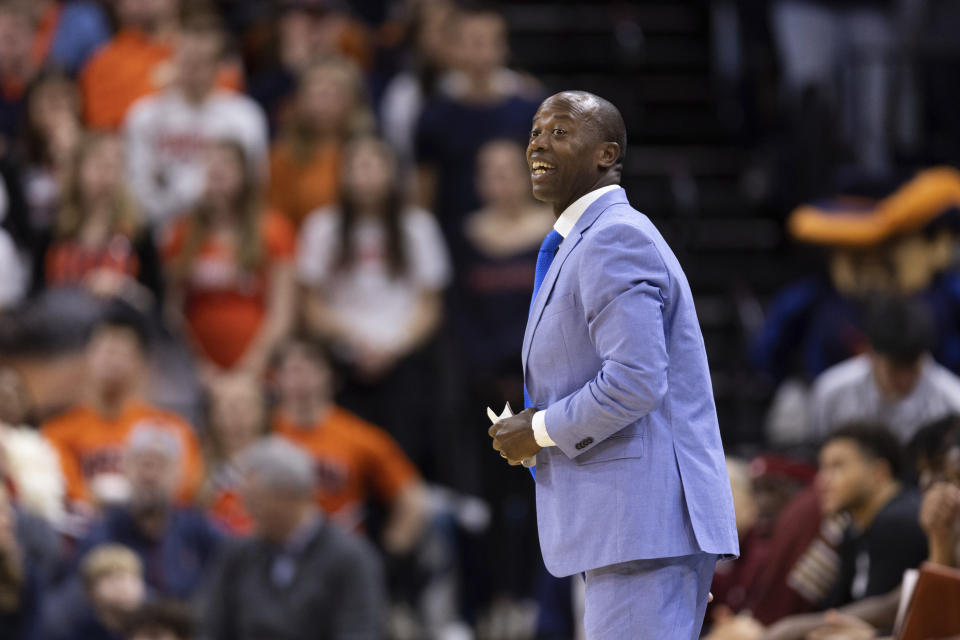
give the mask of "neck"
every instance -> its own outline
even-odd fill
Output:
[[[476,102],[484,102],[500,96],[496,88],[494,81],[495,71],[487,71],[476,73],[466,73],[468,84],[465,96],[468,100]]]
[[[867,529],[873,521],[880,510],[894,498],[900,489],[899,483],[893,480],[890,480],[878,490],[874,492],[862,504],[855,508],[849,510],[854,522],[861,531]]]
[[[576,194],[571,196],[566,200],[561,202],[556,202],[553,204],[554,214],[558,219],[566,209],[580,198],[585,195],[597,189],[613,185],[619,185],[619,181],[616,177],[604,174],[595,181],[592,185],[585,189],[581,190]]]
[[[326,398],[311,397],[292,402],[286,404],[285,409],[290,419],[297,427],[304,428],[311,428],[322,422],[332,408],[332,404]]]
[[[291,521],[290,525],[274,542],[278,544],[284,545],[290,542],[293,537],[304,528],[310,525],[318,516],[318,512],[312,503],[306,503],[301,511],[295,519]]]
[[[93,395],[92,404],[97,413],[108,418],[113,418],[119,415],[123,410],[130,396],[125,391],[117,391],[115,392],[97,392]]]
[[[203,88],[197,88],[181,87],[181,93],[187,102],[194,106],[201,105],[211,93],[211,88],[207,87]]]

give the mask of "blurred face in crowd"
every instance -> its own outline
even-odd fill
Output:
[[[502,17],[492,13],[464,14],[455,19],[455,39],[456,45],[454,49],[458,68],[471,76],[482,76],[493,72],[505,65],[508,57],[508,48],[506,36],[506,24]]]
[[[872,352],[871,359],[873,374],[876,385],[884,397],[891,400],[899,400],[910,394],[916,386],[922,374],[924,358],[922,357],[912,363],[902,363],[878,353]]]
[[[106,396],[122,395],[134,390],[141,377],[145,364],[145,355],[134,331],[124,327],[103,326],[97,329],[91,339],[87,352],[87,356],[90,379],[99,395]]]
[[[263,431],[265,420],[265,405],[263,396],[256,380],[251,376],[237,376],[218,382],[211,390],[211,426],[213,435],[223,454],[227,456],[237,453],[255,441]]]
[[[318,400],[325,401],[329,399],[331,392],[331,375],[329,367],[325,362],[321,363],[303,347],[295,345],[286,350],[276,372],[276,380],[281,401],[284,405],[296,405],[304,403],[312,403]]]
[[[344,159],[343,174],[343,186],[353,203],[360,208],[375,208],[386,200],[396,179],[396,165],[392,155],[386,145],[374,139],[364,139],[351,144]]]
[[[449,0],[431,0],[421,4],[418,16],[416,48],[420,56],[432,66],[440,68],[448,66],[450,62],[449,58],[453,51],[450,40],[450,22],[453,16],[453,8]]]
[[[178,81],[182,90],[192,99],[204,99],[214,87],[218,71],[223,43],[221,35],[212,31],[201,32],[186,32],[181,35],[176,55],[176,65]]]
[[[36,86],[31,95],[28,110],[28,116],[33,127],[49,134],[65,119],[75,121],[79,119],[79,100],[76,86],[64,78],[53,78]]]
[[[0,73],[21,76],[26,70],[30,57],[34,31],[29,18],[26,14],[9,8],[0,9]]]
[[[248,473],[243,481],[242,488],[244,504],[255,524],[255,530],[264,539],[278,543],[284,543],[303,521],[304,513],[313,506],[313,496],[291,491],[279,491],[271,488],[254,473]]]
[[[821,490],[821,504],[825,513],[833,514],[856,509],[868,502],[874,491],[883,486],[889,479],[888,464],[865,454],[855,440],[838,438],[827,442],[821,450],[819,460],[820,468],[817,477],[817,482]]]
[[[6,488],[0,485],[0,557],[2,557],[7,553],[16,551],[16,535],[15,516],[11,502]]]
[[[477,183],[478,192],[485,203],[491,206],[501,208],[510,208],[530,201],[530,183],[522,146],[508,141],[495,141],[482,148],[478,158]]]
[[[180,472],[180,464],[176,453],[159,444],[155,447],[143,446],[128,449],[124,455],[124,474],[130,486],[130,506],[136,513],[150,513],[164,510],[173,502],[179,482]]]
[[[145,587],[142,575],[138,572],[118,568],[118,569],[104,573],[95,580],[90,589],[90,599],[95,609],[103,615],[120,616],[130,613],[138,607],[144,599],[145,593]]]
[[[20,425],[27,421],[31,408],[29,393],[22,378],[15,369],[0,365],[0,422],[9,425]]]
[[[315,133],[339,133],[344,131],[351,112],[355,105],[353,81],[348,71],[337,64],[323,64],[309,69],[303,78],[298,95],[298,103],[297,107],[301,123]]]
[[[122,143],[118,136],[109,135],[95,141],[81,156],[78,176],[84,203],[93,206],[111,201],[115,196],[118,190],[124,186],[124,157]]]
[[[117,0],[115,5],[118,19],[122,28],[136,28],[150,31],[155,28],[161,23],[173,21],[178,14],[180,6],[180,0]]]
[[[231,207],[235,205],[237,199],[243,188],[246,170],[244,159],[240,156],[240,152],[230,144],[216,143],[210,146],[206,153],[206,199],[214,205]]]

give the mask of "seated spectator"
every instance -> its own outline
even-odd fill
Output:
[[[54,224],[64,185],[69,181],[78,146],[83,136],[80,99],[77,85],[71,78],[56,71],[45,71],[40,73],[28,89],[25,122],[21,132],[22,172],[23,187],[31,228],[36,231],[49,230]]]
[[[836,426],[852,421],[879,421],[891,425],[901,442],[906,443],[921,426],[944,416],[960,412],[960,378],[935,362],[929,354],[935,336],[930,319],[924,307],[893,299],[877,301],[870,309],[866,325],[870,348],[867,354],[854,357],[827,370],[814,381],[811,404],[812,431],[815,436],[827,437]]]
[[[851,520],[840,547],[841,573],[832,591],[823,604],[828,607],[837,607],[863,598],[887,593],[898,585],[905,570],[919,565],[927,556],[927,543],[918,523],[920,500],[915,492],[901,486],[902,451],[894,436],[877,424],[853,424],[832,432],[821,449],[818,482],[823,491],[821,503],[825,513],[846,512]]]
[[[404,205],[394,156],[384,142],[369,137],[353,141],[346,151],[339,206],[314,212],[304,224],[298,250],[298,278],[307,289],[304,300],[305,322],[312,335],[331,343],[336,364],[343,370],[344,386],[339,399],[344,406],[389,431],[419,466],[427,464],[435,453],[424,425],[429,425],[432,413],[422,400],[434,391],[432,381],[433,364],[426,361],[425,349],[441,324],[441,292],[450,278],[449,260],[440,230],[430,212]]]
[[[118,25],[118,32],[88,60],[79,74],[86,124],[92,128],[116,130],[122,125],[129,109],[138,99],[165,88],[178,73],[170,68],[170,60],[174,54],[174,46],[180,31],[181,0],[155,0],[147,3],[142,0],[118,0],[114,4]],[[234,63],[223,63],[217,69],[217,84],[227,89],[239,89],[241,85],[239,70]]]
[[[218,380],[209,388],[208,413],[209,417],[206,432],[206,445],[208,475],[202,497],[211,518],[222,528],[234,534],[243,535],[250,533],[253,524],[242,503],[239,484],[240,476],[237,466],[237,460],[241,452],[265,434],[268,426],[265,396],[258,380],[250,376],[238,375]]]
[[[417,125],[415,152],[418,165],[418,195],[420,204],[437,215],[450,242],[457,249],[462,236],[464,215],[481,207],[475,181],[477,156],[481,147],[489,141],[503,138],[526,144],[529,135],[530,123],[540,101],[536,85],[505,67],[509,52],[506,21],[500,14],[485,8],[459,8],[447,25],[452,67],[458,72],[446,88],[424,106]],[[449,135],[456,129],[459,135]]]
[[[268,15],[270,24],[263,27],[272,37],[270,44],[256,52],[258,58],[269,58],[258,63],[254,62],[254,73],[249,83],[249,92],[268,114],[272,133],[288,124],[289,112],[297,90],[298,79],[315,61],[333,56],[348,58],[361,68],[368,69],[371,56],[369,35],[363,25],[347,16],[342,6],[323,2],[295,0],[286,0],[276,3],[276,12]]]
[[[17,139],[17,131],[23,117],[26,89],[39,69],[39,64],[34,59],[31,51],[35,28],[27,6],[21,3],[5,2],[0,7],[0,156],[4,156],[11,152],[12,142]]]
[[[106,544],[91,550],[81,562],[78,579],[68,581],[55,596],[44,602],[42,634],[38,636],[46,640],[123,640],[122,632],[129,615],[139,607],[144,599],[146,588],[143,578],[144,569],[140,559],[130,550],[118,544]]]
[[[270,188],[268,194],[269,203],[287,215],[298,228],[308,215],[317,208],[335,203],[339,190],[343,145],[353,136],[370,133],[375,125],[368,105],[362,77],[354,66],[346,60],[333,58],[312,64],[305,69],[299,79],[297,92],[290,114],[270,152]]]
[[[143,310],[149,309],[157,302],[162,301],[161,268],[151,229],[143,220],[127,188],[122,143],[118,137],[108,134],[94,134],[84,139],[76,150],[59,209],[51,229],[42,235],[37,247],[33,286],[35,290],[67,286],[83,286],[95,295],[106,298],[120,297]]]
[[[104,9],[96,2],[88,0],[33,0],[30,4],[37,26],[37,32],[34,39],[32,51],[36,63],[60,68],[72,74],[76,73],[96,50],[110,38],[110,25]]]
[[[161,228],[171,223],[174,217],[189,212],[203,196],[205,151],[211,142],[225,140],[233,140],[243,147],[246,159],[258,181],[265,177],[267,158],[267,129],[263,112],[252,100],[241,94],[216,87],[217,70],[224,54],[226,36],[214,21],[198,19],[185,25],[178,41],[175,58],[176,81],[163,91],[139,101],[131,107],[125,125],[131,184],[140,205],[154,224]]]
[[[255,523],[255,538],[240,541],[226,550],[210,581],[203,612],[202,636],[211,640],[257,640],[261,638],[286,638],[292,640],[315,638],[361,638],[375,640],[383,635],[385,612],[384,584],[376,552],[360,537],[353,536],[326,520],[315,507],[316,475],[313,462],[307,454],[283,439],[272,437],[254,444],[241,457],[244,501]]]
[[[276,355],[276,379],[279,404],[272,421],[273,433],[289,440],[310,454],[313,459],[317,475],[317,503],[334,520],[350,529],[363,528],[366,505],[373,496],[389,509],[389,517],[383,532],[383,545],[390,553],[401,554],[410,551],[418,540],[425,523],[427,505],[425,487],[415,467],[388,434],[334,404],[332,398],[332,372],[318,349],[306,341],[290,340],[282,345]]]
[[[197,208],[173,228],[165,248],[169,277],[168,311],[174,313],[174,323],[183,324],[175,315],[181,313],[203,374],[208,381],[225,371],[243,371],[256,376],[261,373],[275,344],[285,336],[292,322],[295,288],[292,264],[296,237],[286,218],[276,212],[262,210],[258,194],[258,179],[250,167],[243,147],[238,142],[226,140],[212,144],[206,155],[206,187]]]
[[[88,369],[86,350],[90,333],[100,319],[101,306],[86,291],[71,289],[57,289],[47,291],[0,315],[0,420],[12,425],[37,425],[71,405],[81,402]]]
[[[122,303],[113,303],[95,329],[86,351],[87,369],[84,400],[43,425],[42,432],[57,449],[66,482],[67,497],[81,512],[89,512],[91,506],[115,501],[118,475],[122,470],[122,451],[128,437],[138,426],[146,425],[167,430],[179,442],[182,464],[177,483],[179,499],[188,500],[193,497],[203,477],[203,465],[198,442],[192,428],[178,416],[151,406],[140,399],[144,382],[148,341],[143,317]]]
[[[751,484],[748,466],[743,461],[728,458],[727,465],[734,502],[735,517],[740,547],[740,557],[735,560],[718,562],[711,588],[714,598],[712,605],[714,616],[719,608],[735,613],[742,609],[750,589],[768,560],[770,546],[759,523],[759,506]]]
[[[193,617],[188,609],[176,602],[160,600],[146,603],[133,613],[130,620],[126,626],[126,640],[194,640],[195,636]]]
[[[20,521],[5,487],[0,483],[0,640],[31,640],[37,637],[37,631],[40,621],[40,612],[43,582],[39,567],[28,554],[27,547],[30,543],[29,532],[25,532],[18,525]]]
[[[123,475],[128,487],[128,494],[122,502],[105,510],[78,546],[78,554],[81,558],[89,550],[108,543],[122,544],[136,553],[144,567],[144,580],[151,589],[162,596],[187,600],[197,591],[218,550],[222,536],[198,509],[175,505],[184,451],[180,442],[168,429],[144,425],[136,428],[131,432],[123,452]]]

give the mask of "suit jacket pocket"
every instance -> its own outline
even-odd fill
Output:
[[[551,317],[569,309],[575,306],[574,294],[571,292],[552,298],[545,306],[542,314],[541,319]]]
[[[643,457],[645,448],[645,433],[634,433],[626,435],[615,435],[610,437],[586,452],[576,457],[575,461],[581,465],[623,459]]]

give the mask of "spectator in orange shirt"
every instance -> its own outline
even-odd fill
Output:
[[[122,124],[128,108],[138,99],[165,87],[172,80],[173,70],[169,63],[180,27],[180,0],[117,0],[115,5],[119,28],[115,36],[92,56],[79,75],[87,124],[94,128],[117,129]],[[233,62],[222,64],[217,83],[225,88],[239,89],[242,85],[238,66]]]
[[[425,486],[409,459],[387,433],[332,403],[331,370],[317,347],[307,341],[291,339],[282,344],[276,354],[276,383],[280,404],[271,421],[274,433],[291,441],[309,452],[315,461],[319,485],[318,502],[331,518],[350,528],[360,528],[365,521],[364,506],[373,496],[389,508],[389,517],[384,530],[382,543],[388,552],[399,554],[407,553],[418,541],[426,523],[427,507]]]
[[[343,145],[350,137],[373,130],[374,121],[359,72],[353,64],[346,60],[331,58],[311,66],[301,75],[293,113],[270,152],[270,187],[268,196],[270,204],[286,214],[297,228],[315,208],[333,203],[337,199]]]
[[[208,382],[224,372],[243,371],[256,375],[262,372],[273,348],[287,333],[292,322],[295,288],[292,265],[296,237],[289,223],[282,215],[262,209],[258,195],[258,179],[247,161],[243,146],[233,141],[218,141],[208,149],[205,191],[197,208],[174,227],[164,252],[169,266],[168,311],[181,312],[198,358],[202,375]]]
[[[169,430],[178,440],[184,453],[178,495],[183,502],[192,499],[203,478],[203,463],[196,435],[188,424],[178,416],[150,405],[140,399],[146,368],[148,340],[144,317],[124,303],[116,301],[111,304],[91,337],[87,350],[88,371],[86,401],[45,423],[41,430],[57,450],[66,482],[67,497],[82,511],[89,511],[89,507],[125,498],[126,486],[120,476],[123,447],[134,428],[145,426]]]
[[[240,486],[241,475],[237,462],[241,454],[246,448],[264,435],[267,430],[266,399],[261,385],[258,380],[250,376],[237,375],[218,380],[209,390],[209,418],[206,431],[206,448],[208,474],[203,493],[203,500],[212,519],[225,530],[240,535],[252,532],[253,523],[243,504]]]

